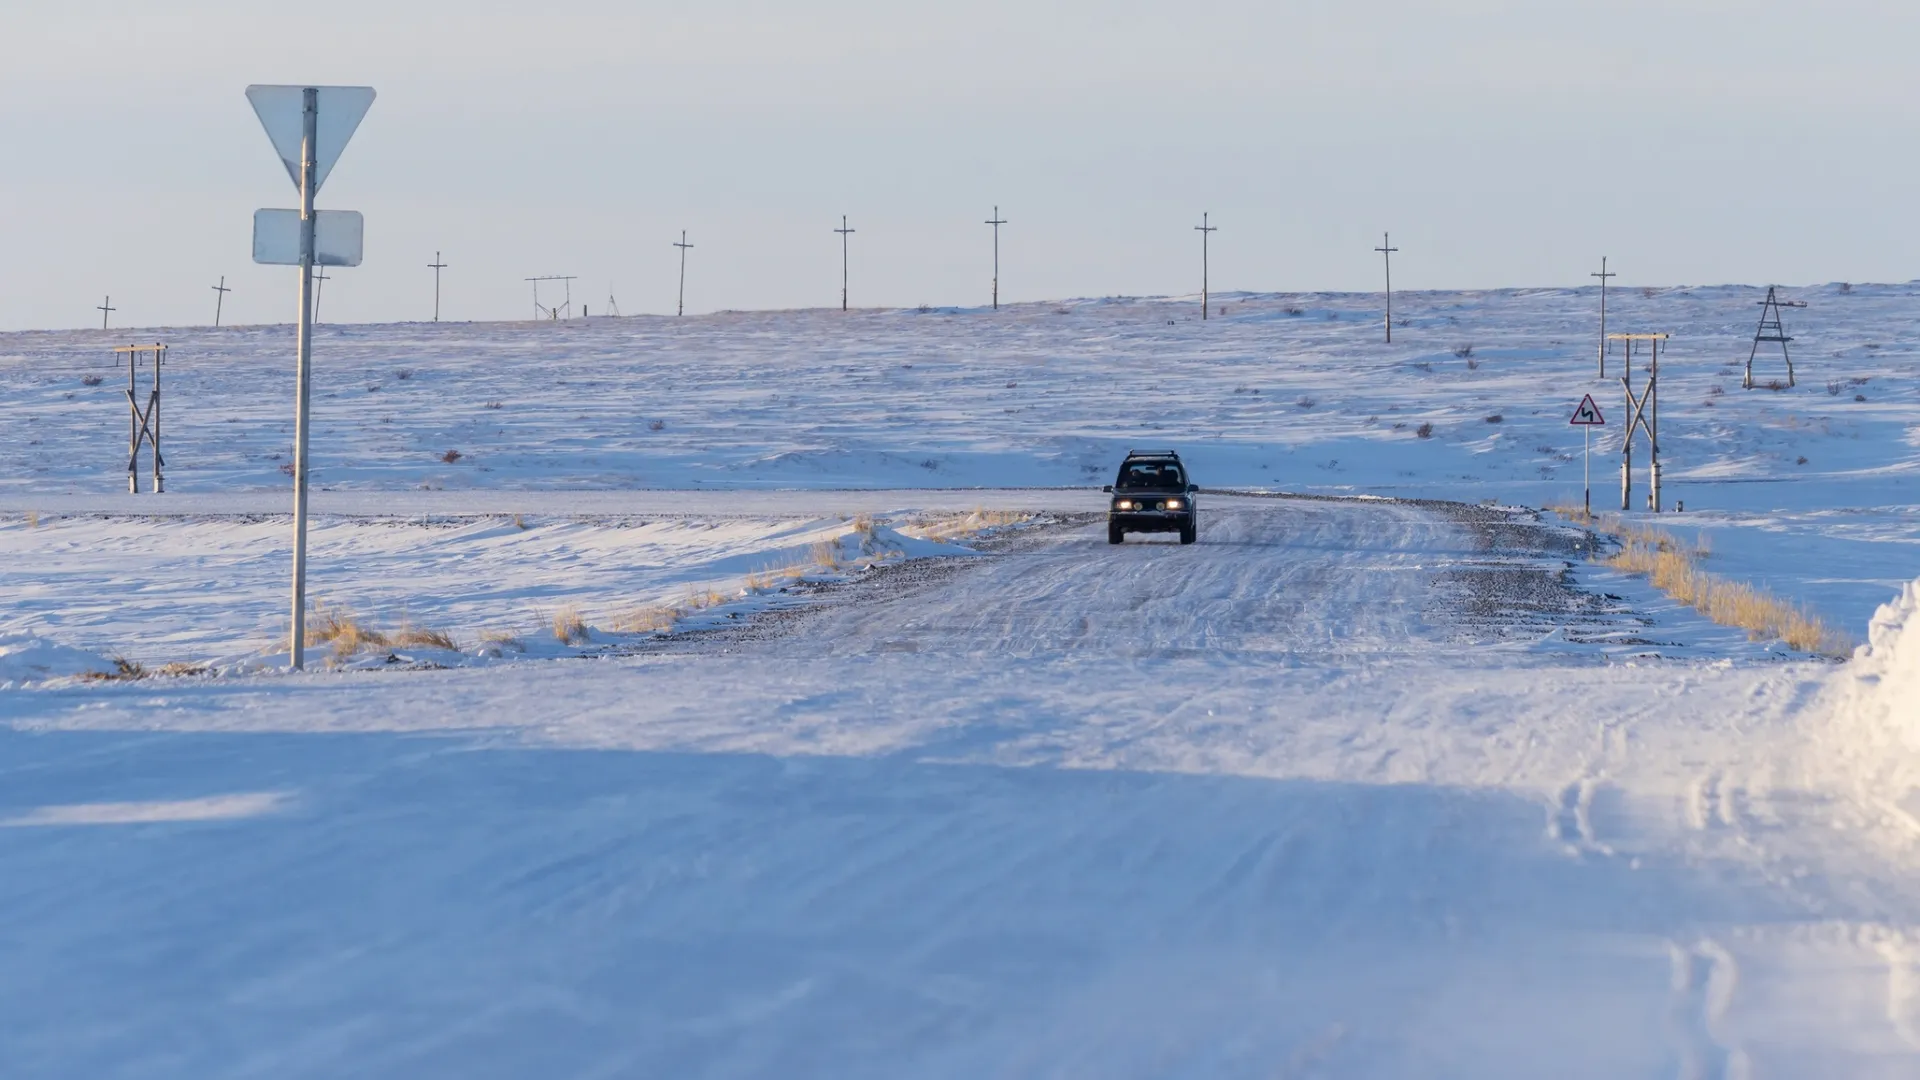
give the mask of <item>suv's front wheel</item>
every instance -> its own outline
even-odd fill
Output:
[[[1194,517],[1189,516],[1188,520],[1180,527],[1179,540],[1181,544],[1186,545],[1195,543],[1197,539],[1197,522]]]
[[[1116,521],[1109,521],[1109,544],[1119,544],[1123,543],[1124,537],[1124,532],[1120,524]]]

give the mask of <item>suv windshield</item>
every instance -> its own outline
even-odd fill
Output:
[[[1185,490],[1186,481],[1181,467],[1177,463],[1160,461],[1130,461],[1123,465],[1116,486],[1116,490],[1158,490],[1162,491]]]

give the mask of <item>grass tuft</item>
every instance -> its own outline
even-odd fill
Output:
[[[1629,522],[1612,515],[1591,515],[1580,507],[1556,505],[1548,508],[1581,525],[1618,539],[1619,548],[1599,561],[1617,570],[1647,577],[1655,587],[1718,624],[1746,630],[1752,640],[1777,639],[1800,651],[1842,658],[1851,652],[1853,641],[1825,624],[1818,616],[1759,587],[1730,580],[1700,568],[1699,561],[1710,555],[1710,545],[1703,533],[1691,547],[1667,530]]]
[[[388,647],[389,641],[386,635],[370,627],[362,625],[352,613],[343,608],[318,605],[308,620],[306,645],[329,645],[337,657],[348,657],[366,649]]]
[[[552,619],[552,631],[555,638],[564,644],[569,646],[586,643],[590,640],[590,633],[584,619],[575,607],[568,605],[555,612]]]
[[[460,651],[460,647],[455,639],[447,632],[428,628],[404,626],[400,630],[390,637],[390,644],[397,646],[431,647],[452,651]]]

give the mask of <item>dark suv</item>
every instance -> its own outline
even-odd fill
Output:
[[[1122,544],[1126,532],[1178,532],[1181,544],[1193,544],[1197,537],[1197,521],[1194,494],[1200,489],[1191,483],[1178,455],[1173,451],[1128,451],[1115,483],[1102,489],[1113,494],[1109,516],[1109,543]]]

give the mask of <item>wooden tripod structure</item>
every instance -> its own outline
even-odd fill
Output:
[[[1745,371],[1743,389],[1753,389],[1753,365],[1760,343],[1780,343],[1788,377],[1787,386],[1795,386],[1795,375],[1787,344],[1794,339],[1786,334],[1781,319],[1781,308],[1803,308],[1807,306],[1804,301],[1784,301],[1777,298],[1777,287],[1769,286],[1766,298],[1759,302],[1763,309]]]
[[[1650,478],[1649,509],[1656,513],[1661,512],[1661,467],[1659,459],[1657,382],[1660,344],[1669,338],[1668,333],[1641,333],[1637,334],[1611,334],[1608,339],[1625,341],[1626,359],[1626,374],[1621,380],[1625,393],[1628,421],[1622,444],[1621,507],[1623,511],[1630,509],[1632,448],[1635,429],[1644,433],[1649,446]],[[1646,382],[1637,398],[1632,383],[1634,342],[1647,341],[1651,350]]]
[[[139,493],[138,480],[139,452],[143,445],[152,445],[152,478],[151,493],[164,493],[163,462],[160,445],[161,423],[161,370],[167,345],[156,343],[151,345],[134,345],[115,347],[114,353],[127,355],[129,378],[126,394],[130,412],[129,458],[129,493]],[[151,354],[152,384],[143,409],[138,398],[136,378],[139,359]]]

